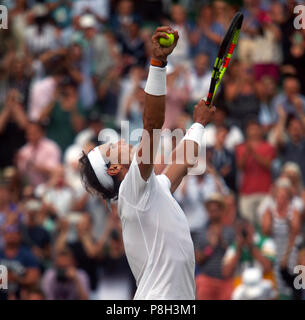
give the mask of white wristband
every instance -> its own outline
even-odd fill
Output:
[[[145,88],[145,92],[151,95],[158,96],[166,95],[166,67],[162,68],[153,66],[150,66],[147,80]]]
[[[183,140],[191,140],[197,143],[199,147],[200,148],[201,148],[203,135],[204,133],[204,126],[201,124],[197,122],[193,124],[191,124],[193,125],[189,128],[184,137]]]

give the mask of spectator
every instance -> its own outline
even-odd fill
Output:
[[[224,194],[228,193],[227,187],[222,179],[217,174],[214,170],[210,170],[209,167],[203,175],[193,176],[189,176],[185,177],[182,183],[179,187],[175,193],[175,197],[183,209],[185,213],[189,223],[192,234],[203,228],[206,224],[208,220],[208,214],[206,208],[204,204],[207,199],[215,193]]]
[[[184,67],[180,66],[174,67],[176,66],[169,66],[167,70],[167,87],[166,104],[165,121],[162,129],[174,129],[176,124],[178,115],[185,109],[187,102],[189,98],[189,88],[187,84],[187,79],[184,77],[185,71]]]
[[[113,31],[116,35],[120,37],[124,37],[125,36],[128,29],[128,27],[132,22],[139,18],[135,12],[134,11],[134,5],[133,1],[129,0],[120,0],[117,5],[116,7],[116,11],[113,15],[110,21],[110,24]]]
[[[234,288],[242,284],[242,280],[243,274],[247,269],[255,267],[261,272],[263,278],[272,282],[275,288],[275,279],[272,268],[275,261],[276,251],[275,243],[271,237],[262,235],[261,233],[257,232],[249,222],[244,221],[242,222],[238,222],[236,226],[236,239],[228,248],[224,256],[222,270],[223,276],[226,278],[234,278]]]
[[[275,298],[276,294],[273,288],[271,281],[263,279],[262,276],[261,270],[254,268],[249,268],[244,271],[242,278],[242,284],[237,287],[234,291],[232,296],[232,300],[271,300]]]
[[[276,182],[275,191],[275,198],[276,206],[267,208],[262,217],[262,230],[265,235],[273,236],[276,247],[276,256],[274,269],[276,277],[277,287],[282,298],[286,297],[291,295],[290,289],[285,284],[281,276],[280,271],[281,263],[284,259],[290,266],[294,265],[296,256],[296,246],[300,229],[300,214],[292,204],[292,191],[290,181],[286,178],[281,178]]]
[[[283,83],[284,92],[279,94],[276,98],[275,103],[274,101],[276,107],[283,106],[284,110],[288,115],[292,115],[301,118],[299,119],[304,119],[305,115],[305,97],[300,92],[300,83],[298,79],[294,77],[286,77]]]
[[[244,130],[248,121],[253,120],[257,120],[259,112],[259,102],[254,85],[253,72],[252,66],[245,63],[238,65],[239,73],[236,79],[228,78],[224,88],[225,104],[228,110],[229,114],[229,120],[231,124],[235,125]]]
[[[257,222],[257,215],[256,211],[260,202],[269,191],[272,183],[271,172],[271,163],[275,156],[275,151],[273,147],[262,139],[262,133],[257,122],[249,122],[246,128],[246,141],[236,148],[236,160],[238,169],[241,171],[242,176],[240,186],[240,213],[244,218],[253,223]]]
[[[1,95],[1,99],[7,95],[11,89],[15,89],[19,92],[19,96],[18,101],[22,106],[24,111],[27,112],[28,108],[29,89],[31,81],[32,71],[29,56],[23,55],[20,56],[14,55],[9,59],[7,59],[5,65],[7,65],[4,71],[5,75],[2,81],[0,88]],[[1,101],[1,105],[2,103],[5,101]]]
[[[197,24],[194,30],[190,35],[191,49],[192,55],[195,56],[201,52],[205,53],[208,57],[208,63],[209,69],[213,67],[214,60],[217,55],[218,49],[223,37],[225,30],[221,24],[217,22],[213,19],[213,14],[212,9],[210,5],[206,5],[201,8],[199,15],[197,19]]]
[[[22,286],[32,286],[37,284],[39,279],[40,274],[39,269],[39,263],[30,250],[26,247],[21,246],[22,236],[18,224],[12,224],[6,226],[2,232],[4,239],[5,243],[4,247],[0,252],[0,264],[6,266],[8,270],[8,284],[9,288],[7,294],[9,299],[16,299],[20,298],[20,290]]]
[[[28,112],[29,117],[32,121],[36,121],[40,118],[42,113],[48,106],[52,102],[57,89],[59,85],[63,79],[65,70],[61,65],[53,65],[59,62],[56,61],[51,64],[50,68],[53,68],[50,75],[34,83],[30,90],[29,107],[29,114]]]
[[[303,215],[304,211],[304,201],[302,197],[303,195],[303,191],[301,173],[299,168],[297,164],[290,162],[288,162],[283,166],[280,177],[285,179],[281,179],[287,182],[289,186],[289,181],[292,194],[292,198],[291,203],[292,207],[302,215]],[[275,195],[275,188],[273,187],[270,194],[263,199],[258,208],[258,213],[261,218],[268,208],[273,211],[276,206]]]
[[[209,88],[211,76],[211,72],[210,72],[208,67],[209,61],[209,59],[207,55],[203,53],[199,53],[195,58],[194,63],[194,65],[190,73],[190,97],[192,105],[203,97],[207,96]]]
[[[224,200],[222,196],[218,194],[213,194],[205,202],[209,216],[209,220],[208,224],[204,230],[200,230],[194,239],[196,260],[198,267],[198,272],[196,277],[197,299],[202,300],[229,300],[231,296],[233,288],[233,282],[230,278],[224,279],[221,269],[223,257],[228,247],[234,238],[234,232],[232,228],[228,226],[223,226],[222,222],[222,218],[225,213],[225,209]]]
[[[84,0],[80,1],[73,1],[72,15],[74,16],[78,16],[84,13],[84,12],[89,13],[95,16],[95,18],[101,22],[105,22],[109,17],[110,9],[110,5],[109,0]]]
[[[175,66],[178,65],[189,65],[190,50],[189,37],[190,26],[188,24],[187,18],[187,14],[185,9],[182,5],[176,4],[171,7],[171,17],[172,23],[171,27],[175,30],[178,30],[179,34],[179,38],[180,40],[177,45],[174,51],[169,58],[169,62]]]
[[[287,115],[281,107],[280,118],[275,128],[274,137],[275,143],[279,150],[279,153],[282,164],[284,164],[287,162],[294,162],[299,166],[301,170],[303,183],[305,182],[305,167],[303,159],[304,159],[305,141],[304,136],[304,132],[301,120],[297,118],[293,117],[287,120]],[[286,121],[287,123],[287,130],[288,136],[286,140],[284,134]]]
[[[98,257],[101,261],[102,271],[101,276],[98,282],[98,287],[96,291],[96,298],[103,300],[116,299],[122,300],[131,299],[135,292],[135,282],[128,264],[124,249],[124,244],[123,244],[121,227],[116,205],[111,205],[112,211],[109,216],[103,233],[98,241],[95,249]]]
[[[51,241],[50,235],[46,229],[42,226],[41,215],[42,204],[37,200],[30,200],[25,203],[24,209],[25,211],[25,216],[23,220],[22,231],[23,242],[31,249],[33,253],[44,267],[48,262],[50,257]]]
[[[40,54],[48,50],[53,49],[59,46],[58,40],[56,34],[55,27],[49,23],[49,13],[48,9],[45,5],[41,4],[37,4],[32,10],[34,18],[33,24],[27,26],[25,33],[25,38],[27,47],[30,52],[36,57]]]
[[[54,97],[53,101],[42,112],[39,119],[41,123],[46,123],[46,130],[48,138],[56,142],[60,147],[63,154],[68,146],[72,144],[77,133],[81,131],[84,127],[84,119],[85,113],[79,100],[76,85],[72,81],[64,84]]]
[[[120,76],[121,78],[122,72],[121,67],[114,67],[109,70],[103,79],[98,83],[97,92],[97,100],[93,107],[91,111],[96,113],[103,117],[103,121],[107,123],[109,127],[115,126],[116,115],[118,110],[119,98],[122,90],[121,85]]]
[[[3,181],[1,181],[0,186],[0,231],[3,230],[8,226],[12,224],[16,224],[20,223],[22,218],[22,214],[19,209],[17,203],[16,203],[12,201],[12,195],[8,188],[7,189],[7,184]],[[0,232],[0,249],[3,248],[4,244],[4,240],[2,236],[2,233]]]
[[[71,252],[67,249],[55,253],[55,258],[54,267],[47,270],[42,279],[42,288],[44,293],[47,300],[87,300],[89,297],[89,280],[87,274],[82,270],[75,268],[74,258]]]
[[[85,271],[89,277],[91,290],[96,291],[98,279],[98,270],[96,246],[96,240],[93,233],[92,223],[90,215],[87,213],[76,213],[72,216],[70,214],[67,218],[60,221],[60,227],[58,236],[55,245],[57,251],[64,250],[64,248],[69,248],[73,254],[75,261],[77,267]]]
[[[224,146],[228,132],[228,128],[224,126],[218,126],[216,130],[216,139],[215,146],[207,150],[208,156],[213,166],[216,170],[219,175],[223,178],[227,186],[232,190],[236,190],[235,181],[236,170],[235,165],[235,161],[234,154],[228,150]]]
[[[131,144],[135,145],[139,143],[139,139],[135,140],[134,135],[136,135],[135,129],[136,130],[140,130],[141,131],[137,131],[137,137],[140,138],[142,134],[142,130],[141,130],[143,126],[142,119],[142,114],[143,116],[145,98],[144,89],[139,86],[134,89],[134,90],[128,98],[127,96],[126,103],[124,106],[124,113],[126,114],[126,118],[129,122],[130,142]]]
[[[81,32],[77,41],[79,41],[82,47],[83,51],[81,66],[81,71],[83,76],[83,80],[80,87],[80,98],[81,102],[86,109],[90,108],[96,99],[96,94],[94,86],[95,79],[103,76],[112,65],[112,60],[110,55],[108,43],[106,37],[100,32],[98,32],[98,24],[95,17],[91,14],[86,14],[81,16],[79,22],[81,28]],[[99,58],[103,56],[103,60]]]
[[[65,172],[63,166],[59,166],[51,172],[49,181],[46,184],[38,186],[37,191],[42,195],[43,203],[44,205],[51,215],[53,215],[55,219],[59,217],[63,217],[69,214],[73,210],[73,206],[77,206],[77,203],[75,201],[75,192],[71,187],[67,185],[65,178]]]
[[[144,42],[141,37],[140,32],[140,24],[136,21],[131,21],[127,28],[126,33],[123,38],[119,38],[122,48],[123,61],[124,69],[124,73],[127,73],[130,67],[134,65],[138,65],[145,66],[147,58],[146,57],[145,46]]]
[[[0,169],[10,165],[14,163],[16,153],[17,153],[19,148],[25,143],[24,134],[28,121],[24,107],[21,103],[21,96],[19,92],[15,89],[11,89],[8,93],[5,100],[4,105],[0,105],[0,145],[1,149],[6,151],[0,153]]]
[[[272,77],[266,75],[261,78],[256,84],[257,95],[260,101],[260,109],[258,117],[258,120],[261,126],[262,125],[264,129],[264,133],[268,133],[268,132],[277,121],[277,114],[274,102],[276,93],[276,83]]]
[[[17,164],[20,174],[24,176],[27,181],[32,185],[36,186],[47,181],[49,177],[51,171],[59,165],[60,159],[60,152],[59,148],[56,143],[52,141],[45,137],[44,133],[44,129],[40,123],[36,122],[31,122],[27,127],[27,144],[20,149],[17,156]]]
[[[206,130],[205,134],[207,146],[212,148],[215,144],[216,138],[217,127],[228,127],[228,132],[225,139],[225,146],[229,151],[234,152],[235,147],[243,142],[244,140],[243,134],[239,127],[235,125],[229,125],[227,117],[229,113],[223,108],[217,108],[214,115],[213,121],[206,126]]]

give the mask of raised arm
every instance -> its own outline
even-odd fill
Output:
[[[164,122],[165,114],[166,77],[166,69],[167,57],[174,49],[177,43],[179,37],[178,32],[171,29],[170,27],[165,26],[157,28],[152,38],[152,46],[151,63],[148,77],[145,89],[145,105],[143,117],[143,132],[138,150],[137,151],[137,159],[140,172],[143,179],[147,180],[153,171],[155,155],[160,139],[160,134],[156,135],[153,134],[154,129],[158,129],[161,131]],[[173,33],[175,38],[174,43],[169,47],[161,47],[159,43],[159,38],[162,37],[168,38],[164,33]]]
[[[184,176],[187,174],[188,169],[194,167],[197,163],[197,159],[200,148],[206,147],[201,145],[202,140],[204,132],[204,127],[211,119],[216,109],[215,107],[207,107],[204,100],[200,100],[198,104],[195,106],[193,115],[194,123],[188,131],[183,140],[179,143],[177,147],[173,152],[171,156],[172,163],[166,167],[163,173],[168,177],[171,182],[171,191],[172,193],[176,190]]]

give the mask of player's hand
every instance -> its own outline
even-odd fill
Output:
[[[171,27],[167,26],[161,26],[163,27],[158,27],[152,37],[152,50],[151,57],[155,59],[164,62],[168,61],[167,60],[167,56],[170,55],[176,46],[179,38],[178,31],[172,29]],[[173,44],[169,47],[164,47],[160,45],[159,40],[161,37],[168,38],[164,33],[173,33],[175,39]]]
[[[194,108],[193,114],[193,118],[194,122],[196,122],[200,123],[205,126],[205,125],[211,121],[216,110],[215,106],[209,107],[206,105],[206,101],[203,99],[201,99]]]

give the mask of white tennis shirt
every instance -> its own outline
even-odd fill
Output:
[[[195,266],[194,249],[187,220],[182,210],[170,192],[171,181],[164,175],[156,175],[152,173],[147,182],[142,179],[135,156],[128,172],[121,184],[119,191],[118,208],[122,224],[122,231],[126,255],[131,269],[137,283],[137,289],[134,299],[139,300],[149,299],[154,300],[158,299],[177,300],[183,299],[190,300],[195,299],[195,283],[194,278]]]

